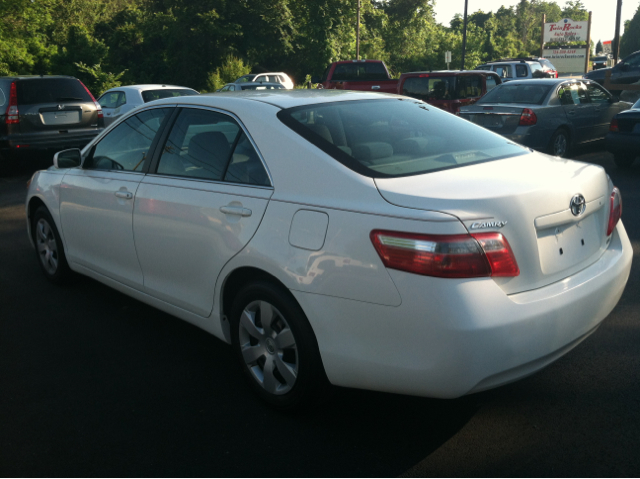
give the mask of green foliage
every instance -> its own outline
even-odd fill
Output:
[[[595,50],[596,54],[598,54],[604,51],[604,48],[602,43],[599,39],[596,45]]]
[[[249,71],[285,71],[302,85],[309,84],[310,80],[301,81],[311,74],[321,74],[330,62],[356,58],[356,0],[3,0],[0,4],[0,74],[66,74],[78,76],[97,93],[114,84],[156,83],[185,85],[200,90],[215,89]],[[436,23],[434,15],[434,0],[361,0],[360,58],[384,60],[395,78],[403,71],[445,69],[444,52],[452,51],[452,68],[460,68],[463,24],[461,15],[455,15],[448,26]],[[585,21],[587,12],[581,0],[568,0],[562,8],[553,0],[520,0],[516,7],[501,7],[495,12],[476,11],[469,14],[465,67],[471,68],[484,61],[519,55],[539,54],[542,14],[551,22],[567,17]],[[635,51],[640,20],[633,19],[623,38],[623,49]]]
[[[238,78],[251,72],[251,67],[245,65],[243,60],[229,54],[225,60],[225,62],[213,72],[209,74],[207,78],[206,91],[210,92],[215,91],[223,87],[226,83],[230,83],[234,81]]]
[[[640,5],[631,20],[625,23],[624,33],[621,38],[620,43],[620,56],[623,58],[636,51],[640,50]]]
[[[124,75],[124,71],[117,74],[102,71],[102,68],[100,64],[96,64],[92,66],[88,66],[81,62],[74,64],[78,70],[79,74],[77,75],[89,90],[93,93],[95,98],[97,98],[107,90],[121,85],[120,79]]]

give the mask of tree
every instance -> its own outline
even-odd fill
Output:
[[[568,0],[565,4],[565,6],[562,10],[562,18],[569,18],[575,21],[588,21],[588,12],[581,0]]]
[[[620,54],[623,58],[636,51],[640,50],[640,5],[631,20],[625,23],[624,33],[623,34],[620,41]]]
[[[604,48],[602,43],[601,40],[598,40],[598,41],[595,48],[596,54],[604,52]]]

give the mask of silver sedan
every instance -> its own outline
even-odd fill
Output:
[[[622,102],[597,83],[589,80],[555,79],[541,79],[514,81],[500,85],[489,92],[475,104],[461,109],[460,116],[525,146],[557,156],[566,157],[576,146],[604,139],[608,131],[611,119],[618,113],[630,108],[630,103]]]

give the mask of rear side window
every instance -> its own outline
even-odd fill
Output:
[[[4,93],[2,88],[0,86],[0,107],[4,106],[6,103],[6,97]]]
[[[494,76],[488,75],[486,78],[486,87],[488,93],[490,91],[497,86],[497,82]]]
[[[456,99],[476,98],[482,96],[482,80],[480,75],[461,75],[457,77],[455,93]]]
[[[406,78],[403,84],[403,94],[418,99],[425,101],[450,100],[455,98],[455,77],[451,76],[445,77],[434,77],[430,75]]]
[[[48,103],[64,103],[81,101],[84,102],[91,102],[93,101],[88,92],[77,79],[63,78],[40,78],[36,79],[24,80],[16,82],[17,86],[17,90],[18,104],[26,105]]]
[[[126,103],[126,96],[124,92],[115,91],[106,93],[98,99],[98,103],[100,104],[102,108],[117,108],[122,105]]]
[[[308,141],[347,167],[365,176],[376,178],[389,178],[415,175],[526,154],[527,150],[470,122],[419,101],[406,99],[385,99],[337,102],[304,106],[281,110],[277,115],[281,121]]]
[[[527,77],[528,75],[528,71],[526,65],[522,64],[518,64],[517,66],[516,64],[516,76],[521,78],[523,77]]]
[[[506,103],[529,104],[542,104],[553,85],[544,85],[538,84],[526,85],[522,83],[515,85],[509,83],[499,85],[488,93],[478,101],[478,104],[487,103]]]
[[[173,97],[188,96],[197,95],[198,93],[196,91],[188,89],[160,89],[156,90],[148,90],[142,92],[142,96],[144,103],[160,99]]]
[[[372,80],[389,80],[388,75],[385,68],[382,63],[349,63],[347,64],[338,64],[335,69],[331,79],[334,81],[349,81]]]
[[[244,132],[232,117],[216,112],[194,109],[184,109],[173,126],[159,162],[157,172],[161,174],[191,178],[266,186],[270,184],[268,176],[256,151]]]

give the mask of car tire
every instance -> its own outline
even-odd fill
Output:
[[[36,254],[40,266],[47,279],[54,283],[59,284],[68,282],[72,276],[72,272],[69,267],[66,258],[63,245],[55,224],[48,210],[44,206],[40,206],[36,211],[32,219],[32,233]]]
[[[303,311],[291,295],[277,285],[264,281],[249,283],[241,289],[234,299],[230,314],[231,335],[233,348],[252,390],[263,400],[278,410],[301,410],[317,405],[327,398],[330,388],[322,363],[315,335]]]
[[[632,154],[614,154],[614,161],[617,167],[624,170],[631,168],[635,160],[636,156]]]
[[[554,156],[563,157],[569,157],[571,149],[570,137],[568,132],[564,129],[561,128],[556,131],[551,138],[549,148],[549,153]]]

